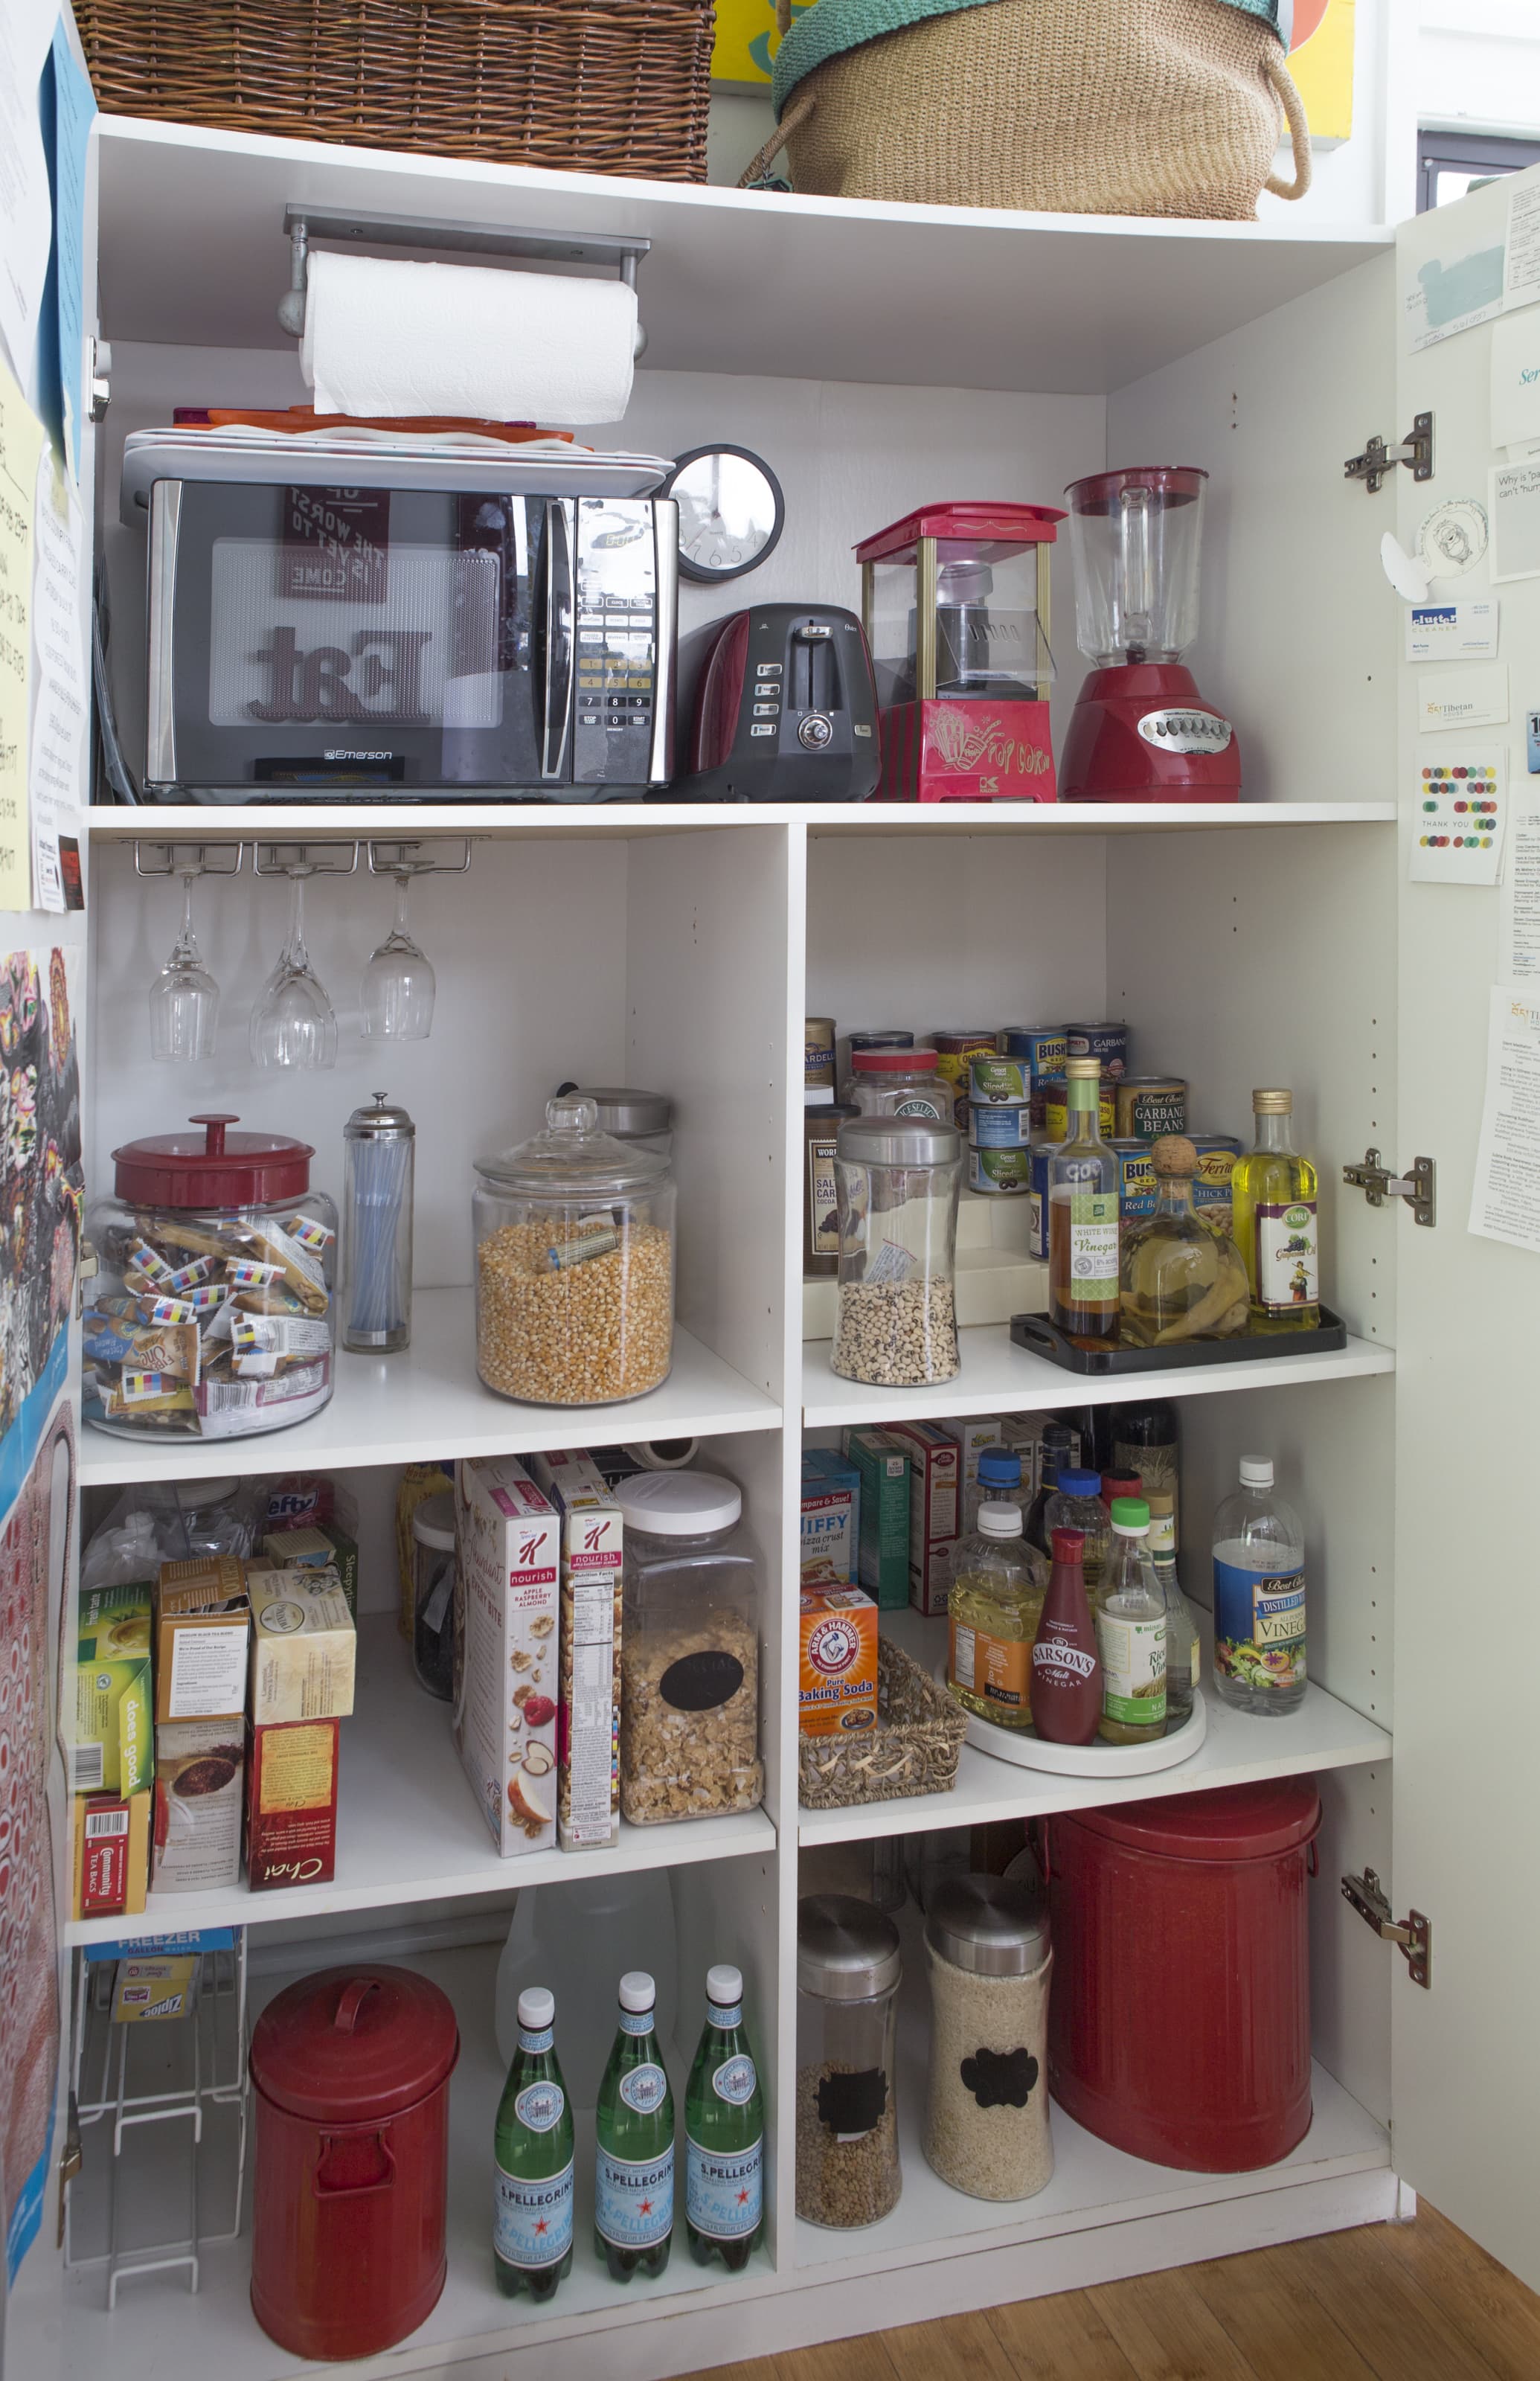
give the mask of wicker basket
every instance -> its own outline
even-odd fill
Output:
[[[799,1800],[804,1807],[830,1808],[949,1790],[954,1785],[968,1723],[966,1713],[900,1648],[883,1638],[879,1644],[879,1723],[875,1731],[842,1738],[801,1736],[799,1741]]]
[[[104,111],[227,129],[532,165],[683,181],[705,180],[713,0],[77,0],[75,13],[97,99]]]

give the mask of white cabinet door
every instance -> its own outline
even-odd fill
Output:
[[[1540,1566],[1534,1553],[1540,1257],[1467,1231],[1485,1078],[1489,994],[1499,974],[1500,891],[1408,882],[1409,852],[1424,819],[1425,770],[1506,753],[1509,804],[1540,783],[1525,774],[1524,711],[1540,705],[1540,575],[1492,587],[1487,558],[1434,584],[1439,601],[1497,598],[1509,712],[1506,725],[1423,732],[1424,704],[1466,665],[1401,662],[1398,1138],[1385,1155],[1400,1168],[1424,1154],[1437,1162],[1437,1226],[1420,1229],[1399,1202],[1379,1217],[1397,1282],[1396,1687],[1393,1898],[1397,1918],[1414,1906],[1435,1924],[1431,1990],[1414,1985],[1392,1951],[1394,2157],[1399,2174],[1533,2286],[1540,2284],[1540,2030],[1534,2021],[1540,1903],[1533,1886],[1540,1820]],[[1399,409],[1395,421],[1363,426],[1399,438],[1420,410],[1436,414],[1436,476],[1424,486],[1398,468],[1394,493],[1363,497],[1409,544],[1434,507],[1467,499],[1486,509],[1490,464],[1489,321],[1414,352],[1405,292],[1421,287],[1436,315],[1461,299],[1455,275],[1478,295],[1506,231],[1511,189],[1498,183],[1399,232]],[[1380,1504],[1390,1533],[1388,1483],[1366,1478],[1360,1493]],[[1457,534],[1477,519],[1461,510]]]

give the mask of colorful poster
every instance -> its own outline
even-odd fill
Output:
[[[1355,0],[1295,0],[1291,46],[1287,65],[1304,105],[1313,144],[1326,145],[1347,140],[1352,130],[1355,25]]]
[[[768,85],[775,54],[779,45],[776,0],[716,0],[715,43],[712,64],[713,80],[753,90]],[[800,16],[812,0],[793,0],[792,17]]]
[[[37,481],[43,429],[15,381],[0,360],[0,910],[27,910],[31,906],[31,854],[29,823],[29,714],[31,671],[31,629]]]
[[[0,1516],[21,1486],[62,1381],[83,1215],[80,1087],[71,987],[79,961],[75,950],[14,951],[0,963]]]

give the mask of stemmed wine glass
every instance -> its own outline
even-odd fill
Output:
[[[312,868],[299,864],[286,872],[291,876],[291,909],[288,938],[252,1012],[250,1028],[250,1053],[254,1064],[265,1068],[283,1066],[314,1069],[331,1068],[336,1063],[337,1024],[329,998],[312,968],[304,938],[304,884]]]
[[[198,870],[182,872],[184,897],[181,929],[169,958],[153,983],[149,995],[152,1054],[154,1060],[180,1062],[210,1057],[214,1052],[220,992],[216,981],[201,960],[191,919],[191,887]]]
[[[408,898],[412,870],[404,868],[390,871],[396,881],[395,917],[391,934],[372,954],[361,981],[361,1032],[365,1036],[406,1041],[426,1039],[430,1035],[435,995],[435,978],[433,967],[408,930]]]

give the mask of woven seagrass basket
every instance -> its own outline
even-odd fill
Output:
[[[966,1713],[900,1648],[885,1639],[879,1642],[878,1727],[874,1730],[840,1738],[801,1735],[799,1740],[799,1800],[804,1807],[829,1808],[948,1790],[954,1785],[968,1723]]]
[[[498,162],[681,181],[705,180],[713,0],[78,0],[75,14],[99,105],[108,112],[226,129]]]

